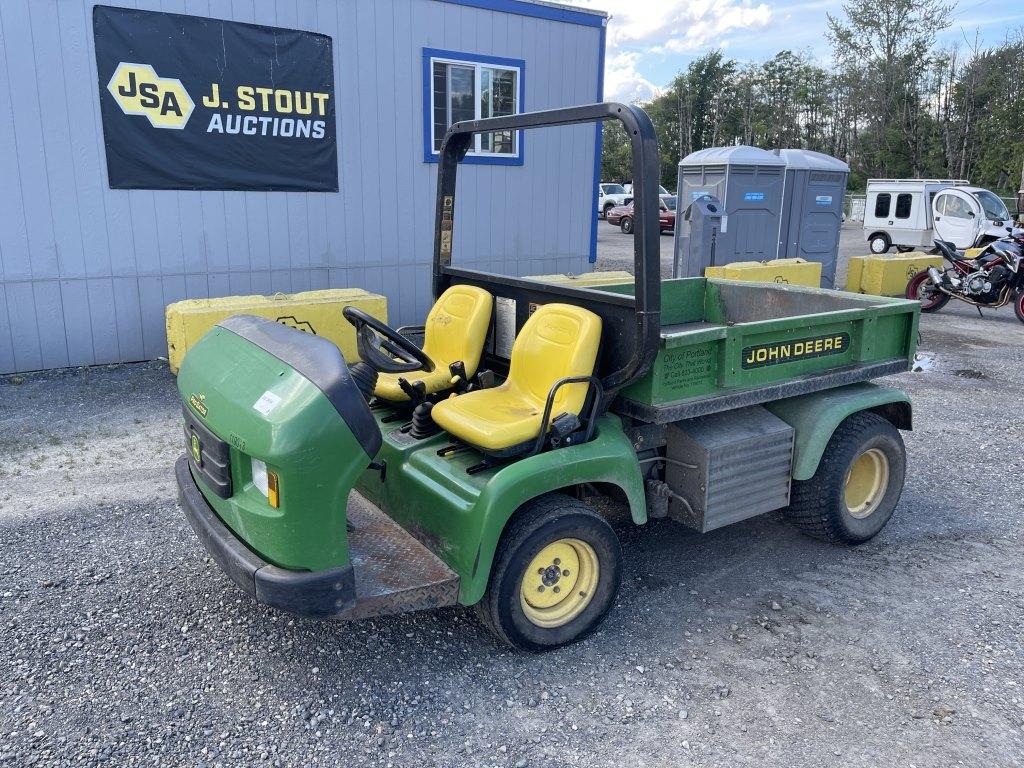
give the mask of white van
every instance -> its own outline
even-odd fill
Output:
[[[960,249],[976,246],[1006,236],[1006,227],[1013,223],[1004,201],[987,189],[970,186],[968,180],[906,179],[868,179],[863,230],[871,252],[877,254],[886,253],[893,245],[901,252],[933,247],[933,240],[939,239],[952,242]]]

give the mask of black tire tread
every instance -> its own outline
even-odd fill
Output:
[[[487,590],[484,597],[473,606],[477,616],[483,625],[506,645],[513,648],[518,647],[502,628],[499,615],[497,580],[508,567],[514,553],[537,529],[569,512],[592,518],[607,526],[606,520],[578,499],[563,493],[554,492],[536,498],[523,505],[513,517],[501,537],[492,566]]]
[[[834,544],[846,544],[855,543],[842,531],[833,518],[829,507],[835,475],[843,470],[838,461],[838,447],[845,443],[862,441],[865,433],[877,429],[880,423],[895,429],[885,418],[869,411],[861,411],[848,417],[836,428],[825,449],[817,470],[810,480],[792,482],[790,506],[784,510],[787,519],[804,534]]]

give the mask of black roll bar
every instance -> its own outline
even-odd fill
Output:
[[[605,408],[618,390],[644,375],[649,369],[657,353],[660,331],[660,238],[658,181],[660,176],[660,160],[654,128],[647,114],[638,107],[609,102],[454,123],[443,138],[439,156],[435,233],[433,255],[433,285],[435,299],[442,293],[451,277],[455,277],[523,289],[537,290],[541,285],[529,280],[451,267],[457,167],[468,151],[474,134],[615,120],[622,123],[631,141],[634,199],[634,295],[632,303],[635,319],[633,338],[623,341],[633,348],[629,361],[603,379]],[[623,306],[623,297],[585,289],[557,286],[557,293],[589,302]]]

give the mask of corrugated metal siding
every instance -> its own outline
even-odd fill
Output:
[[[108,189],[89,0],[1,0],[0,19],[0,372],[147,359],[167,354],[162,312],[166,304],[184,298],[355,286],[386,294],[395,325],[419,321],[428,309],[436,165],[422,162],[422,49],[428,47],[525,59],[525,107],[530,110],[593,102],[596,94],[600,29],[427,0],[143,0],[108,4],[207,16],[321,32],[334,37],[340,193],[180,192]],[[590,239],[595,133],[591,125],[528,132],[523,167],[465,166],[460,171],[455,260],[518,275],[586,270]]]

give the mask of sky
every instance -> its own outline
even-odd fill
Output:
[[[605,99],[626,102],[649,99],[691,61],[711,49],[720,48],[730,57],[742,62],[766,60],[781,50],[807,51],[822,64],[830,64],[831,52],[825,33],[826,14],[842,15],[842,0],[570,0],[571,4],[608,11],[611,15],[608,27],[605,81]],[[1024,26],[1024,3],[1019,0],[957,0],[952,27],[942,34],[940,44],[958,44],[964,50],[978,38],[983,45],[994,45],[1003,39],[1007,31]]]

